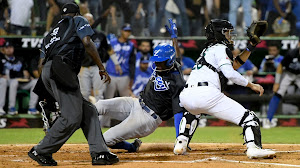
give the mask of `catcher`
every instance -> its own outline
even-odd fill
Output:
[[[260,43],[260,36],[263,35],[267,28],[267,22],[263,21],[253,22],[246,32],[250,39],[250,43],[247,47],[241,54],[234,58],[231,51],[234,44],[232,38],[234,34],[231,34],[234,29],[230,22],[225,20],[213,19],[206,27],[206,37],[207,39],[206,46],[200,55],[193,68],[185,87],[180,94],[179,97],[181,105],[192,114],[196,115],[203,114],[208,114],[229,122],[233,123],[242,127],[244,140],[247,147],[247,155],[250,159],[259,158],[272,158],[277,154],[271,150],[262,149],[260,126],[259,119],[254,112],[246,109],[241,105],[228,97],[222,93],[222,87],[227,83],[223,82],[229,79],[240,86],[248,87],[259,94],[261,96],[264,91],[263,87],[257,84],[251,83],[236,71],[234,71],[244,64],[257,44]],[[186,153],[187,146],[189,139],[189,134],[180,131],[180,134],[177,138],[174,150],[174,154],[182,154]],[[181,124],[180,130],[185,130],[191,126],[186,124],[188,119],[184,114]]]

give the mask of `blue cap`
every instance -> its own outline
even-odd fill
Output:
[[[131,25],[127,23],[126,23],[122,26],[122,30],[127,31],[131,31],[132,29],[131,30]]]
[[[140,60],[140,63],[149,63],[150,61],[150,57],[147,55],[143,55]]]
[[[154,48],[153,54],[154,54],[150,59],[151,61],[156,62],[162,62],[168,60],[166,64],[169,67],[173,65],[175,61],[175,48],[169,44],[165,43],[162,43],[160,44]]]

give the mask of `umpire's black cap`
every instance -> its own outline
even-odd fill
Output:
[[[80,9],[78,5],[74,2],[70,3],[67,3],[63,5],[61,12],[62,15],[70,13],[79,13],[80,15]]]

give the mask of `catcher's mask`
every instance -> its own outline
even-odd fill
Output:
[[[150,61],[152,61],[155,63],[156,67],[155,71],[160,72],[167,71],[173,68],[175,61],[175,48],[169,44],[166,43],[162,43],[160,44],[154,48],[153,55],[150,59]]]
[[[210,22],[205,28],[206,36],[207,40],[211,40],[226,45],[229,49],[233,50],[234,41],[233,41],[236,36],[237,35],[233,33],[234,29],[234,28],[230,22],[226,20],[216,19],[214,19],[210,21]]]

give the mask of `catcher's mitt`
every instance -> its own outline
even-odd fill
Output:
[[[255,21],[257,22],[252,22],[252,23],[247,29],[247,35],[249,38],[252,44],[253,45],[255,46],[261,42],[260,38],[259,37],[263,35],[266,31],[268,27],[268,25],[267,21]]]

